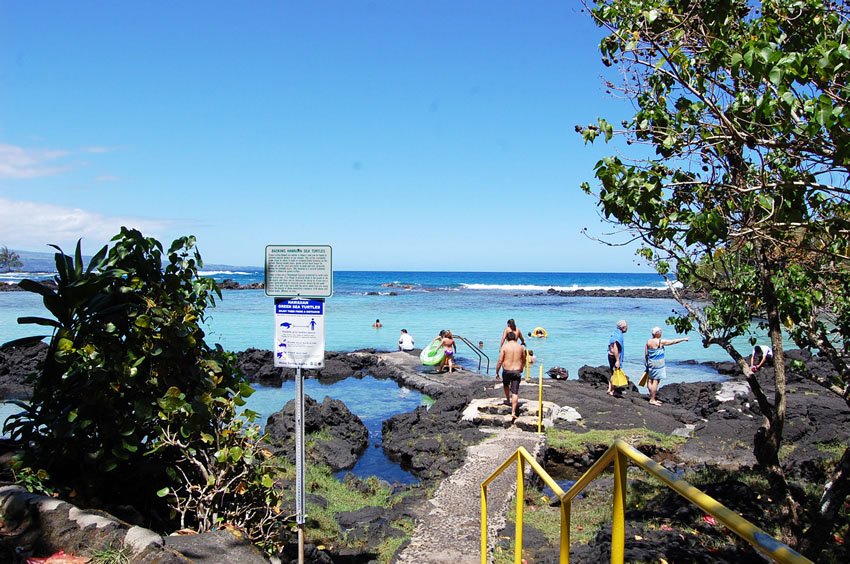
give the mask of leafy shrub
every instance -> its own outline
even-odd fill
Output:
[[[210,432],[205,432],[191,440],[183,437],[180,432],[183,413],[180,401],[175,401],[168,412],[169,419],[153,448],[154,452],[165,450],[176,453],[176,464],[167,470],[174,485],[162,489],[156,494],[165,499],[183,527],[191,526],[200,531],[208,531],[224,526],[234,527],[243,531],[248,539],[272,553],[284,548],[279,529],[286,520],[281,513],[283,504],[282,489],[275,486],[281,473],[271,452],[263,446],[259,427],[253,423],[257,414],[246,410],[245,419],[234,416],[234,402],[216,402],[212,409],[215,424]]]
[[[232,508],[244,499],[253,508],[261,499],[276,508],[269,467],[257,456],[256,429],[246,428],[234,414],[252,390],[236,366],[234,355],[206,344],[202,327],[206,309],[222,296],[214,281],[198,275],[202,262],[193,236],[176,239],[163,258],[162,244],[135,231],[123,227],[110,248],[105,245],[84,268],[79,241],[73,258],[56,246],[56,290],[30,280],[21,281],[22,288],[40,294],[53,319],[33,317],[18,320],[52,328],[53,332],[42,372],[34,376],[32,401],[17,403],[24,410],[6,423],[6,432],[24,444],[24,465],[44,470],[50,484],[66,494],[75,493],[77,504],[131,504],[147,515],[153,523],[166,521],[169,507],[181,509],[181,522],[204,529],[238,514],[238,524],[246,528],[255,514]],[[210,508],[198,496],[210,489],[223,489]],[[175,492],[157,497],[156,492]],[[219,518],[210,519],[209,510]]]

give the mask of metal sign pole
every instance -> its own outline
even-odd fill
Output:
[[[305,473],[305,421],[305,408],[302,371],[299,365],[296,375],[296,388],[295,419],[296,441],[295,447],[296,463],[296,520],[298,532],[298,548],[299,552],[298,559],[299,564],[304,564],[304,526],[306,518]]]
[[[304,564],[304,526],[306,521],[305,468],[305,407],[302,368],[315,369],[324,367],[324,299],[333,296],[332,248],[328,245],[266,245],[264,289],[267,296],[275,297],[275,331],[274,366],[282,368],[296,368],[295,438],[296,478],[296,521],[298,532],[299,564]]]

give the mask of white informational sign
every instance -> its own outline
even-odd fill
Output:
[[[298,297],[327,298],[332,296],[333,290],[332,259],[332,248],[328,245],[267,245],[266,249],[265,264],[265,292],[267,296],[282,297]]]
[[[324,367],[325,338],[324,331],[324,299],[279,298],[275,300],[275,334],[274,367],[315,369]]]

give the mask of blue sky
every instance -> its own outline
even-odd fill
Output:
[[[86,252],[93,252],[126,224],[169,243],[174,237],[194,233],[206,262],[262,266],[266,244],[331,244],[336,270],[641,271],[631,248],[609,248],[580,235],[583,226],[598,234],[611,228],[600,224],[594,201],[579,190],[580,182],[592,179],[594,162],[616,148],[585,146],[573,127],[604,116],[618,122],[630,107],[605,93],[597,46],[601,35],[578,2],[466,1],[164,2],[0,1],[0,244],[26,251],[47,251],[49,242],[70,249],[80,236]]]

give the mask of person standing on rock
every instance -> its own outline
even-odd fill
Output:
[[[673,345],[690,340],[686,337],[670,340],[661,338],[662,332],[661,328],[656,326],[651,331],[652,337],[646,342],[645,349],[645,353],[646,369],[648,373],[648,387],[650,394],[649,404],[658,406],[663,404],[655,398],[661,379],[666,378],[665,351],[665,346]]]
[[[512,423],[517,419],[518,413],[518,393],[524,365],[524,349],[517,341],[517,335],[513,332],[508,332],[504,346],[501,347],[495,372],[495,376],[498,381],[500,370],[502,370],[502,378],[503,388],[507,402],[511,404],[511,411]]]
[[[624,320],[619,320],[616,324],[616,328],[609,339],[608,352],[608,360],[610,372],[608,380],[608,395],[614,396],[615,392],[612,385],[611,380],[614,370],[621,368],[624,361],[624,335],[628,328],[628,323]]]

